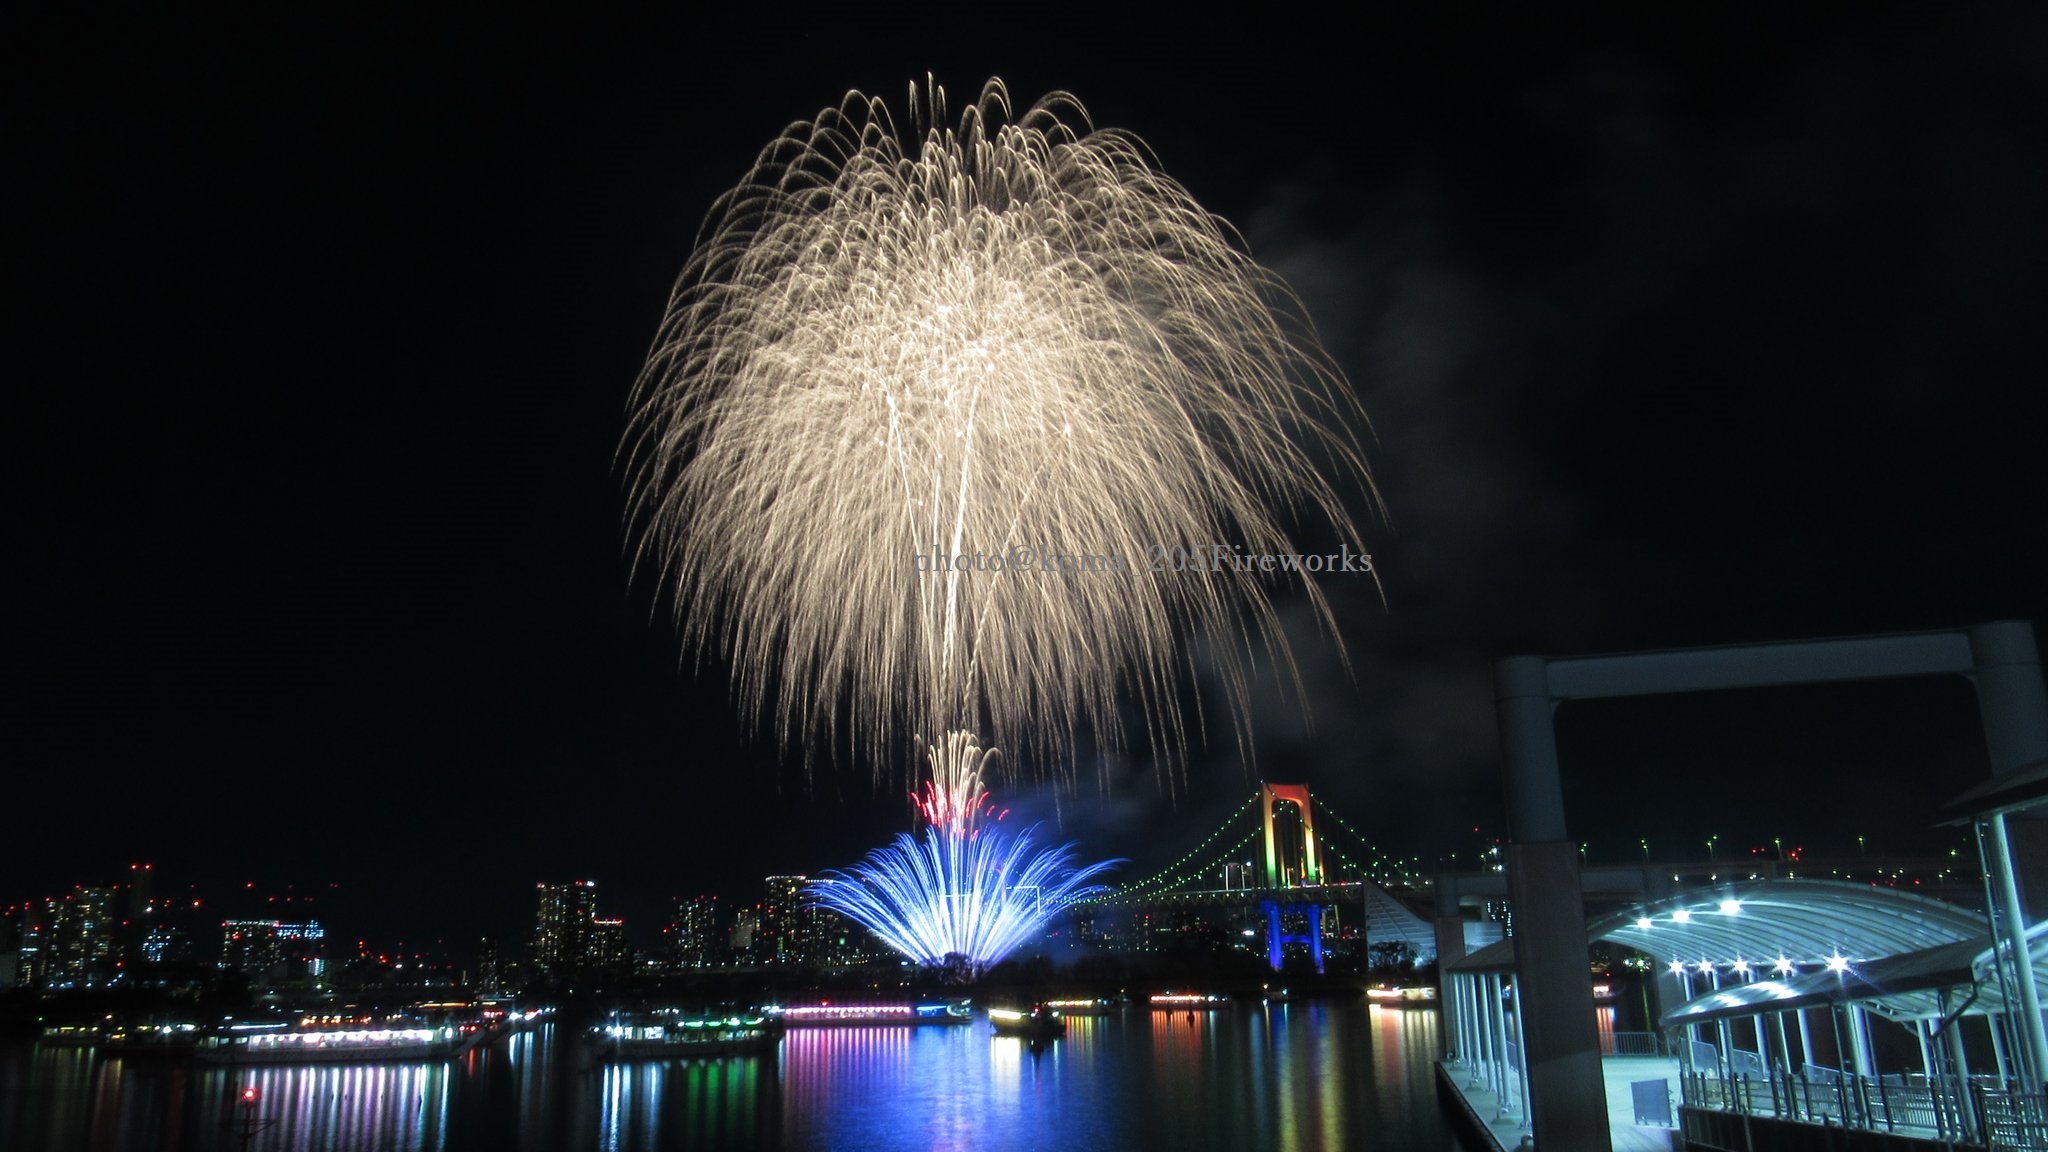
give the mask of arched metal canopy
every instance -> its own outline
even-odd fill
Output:
[[[1972,940],[1942,945],[1830,971],[1813,972],[1794,977],[1729,985],[1701,996],[1665,1014],[1661,1022],[1668,1027],[1751,1016],[1763,1013],[1855,1003],[1894,1020],[1942,1020],[1957,1016],[1998,1014],[2021,1009],[2009,1001],[1999,976],[1998,963],[1988,937],[1981,934]],[[2037,989],[2048,996],[2048,921],[2031,927],[2027,933]]]
[[[1589,938],[1627,945],[1661,961],[1704,962],[1723,971],[1738,963],[1768,967],[1783,959],[1800,968],[1824,966],[1832,959],[1860,962],[1983,937],[1987,928],[1982,913],[1914,893],[1844,881],[1775,879],[1741,882],[1674,894],[1591,922]]]

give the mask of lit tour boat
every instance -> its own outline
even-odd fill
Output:
[[[514,1012],[501,1006],[460,1003],[418,1005],[408,1012],[381,1016],[324,1015],[288,1020],[232,1020],[204,1030],[197,1036],[192,1055],[201,1062],[228,1064],[275,1064],[439,1060],[455,1056],[544,1014],[540,1011]]]
[[[929,1001],[913,1003],[855,1002],[838,1003],[826,1002],[765,1008],[764,1013],[779,1019],[788,1027],[812,1027],[886,1025],[961,1025],[972,1021],[971,1002],[964,1000],[951,1001]]]
[[[201,1028],[197,1023],[181,1022],[177,1023],[124,1024],[111,1027],[103,1043],[103,1049],[109,1053],[127,1056],[188,1056],[194,1053],[201,1038]]]
[[[107,1041],[109,1030],[105,1024],[65,1024],[45,1026],[41,1031],[39,1041],[43,1045],[57,1047],[96,1047]]]
[[[199,1062],[229,1064],[308,1063],[431,1060],[444,1059],[475,1042],[481,1032],[466,1033],[455,1025],[431,1026],[416,1022],[393,1025],[296,1026],[285,1022],[233,1023],[211,1031],[200,1038],[193,1054]]]
[[[1232,1004],[1230,998],[1218,994],[1200,993],[1164,992],[1150,996],[1149,1002],[1154,1011],[1204,1011],[1230,1008]]]
[[[755,1055],[772,1052],[782,1039],[783,1021],[763,1013],[751,1012],[720,1017],[688,1015],[674,1008],[634,1015],[614,1013],[608,1023],[593,1030],[600,1054],[609,1061],[684,1059]]]
[[[1366,995],[1373,1004],[1388,1007],[1433,1007],[1437,1001],[1437,988],[1427,985],[1396,987],[1382,985],[1368,989]]]
[[[1106,998],[1072,998],[1047,1000],[1044,1004],[1064,1016],[1087,1016],[1108,1014],[1117,1011],[1122,1005],[1119,1001]]]

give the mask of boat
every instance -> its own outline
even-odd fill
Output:
[[[475,1035],[449,1025],[302,1027],[279,1023],[231,1024],[201,1036],[192,1054],[198,1062],[220,1064],[275,1064],[444,1060],[475,1041]]]
[[[592,1029],[598,1056],[606,1062],[707,1058],[757,1055],[773,1052],[784,1034],[782,1022],[763,1013],[709,1017],[686,1015],[676,1010],[664,1010],[631,1016],[615,1013],[607,1024]]]
[[[1385,1007],[1434,1007],[1437,1001],[1437,990],[1434,986],[1424,985],[1397,987],[1382,985],[1368,989],[1366,994],[1371,1003]]]
[[[1170,1012],[1179,1011],[1206,1011],[1230,1008],[1233,1004],[1229,997],[1211,993],[1163,992],[1150,996],[1149,1003],[1153,1010]]]
[[[41,1030],[39,1040],[41,1044],[54,1047],[97,1047],[104,1043],[108,1036],[108,1028],[102,1024],[80,1025],[48,1025]]]
[[[837,1003],[828,1001],[812,1004],[772,1007],[762,1010],[771,1017],[779,1019],[789,1027],[816,1027],[882,1025],[964,1025],[972,1020],[971,1002],[966,1000],[884,1003],[860,1001]]]
[[[1045,1001],[1045,1005],[1063,1016],[1088,1016],[1109,1014],[1117,1011],[1123,1006],[1119,1001],[1108,998],[1070,998]]]
[[[990,1008],[987,1013],[992,1027],[996,1035],[1021,1037],[1035,1042],[1064,1036],[1067,1029],[1066,1021],[1059,1012],[1041,1002],[1028,1009]]]
[[[119,1024],[110,1029],[102,1045],[104,1052],[125,1057],[161,1056],[166,1057],[188,1057],[194,1055],[202,1036],[201,1027],[195,1022],[148,1024]]]

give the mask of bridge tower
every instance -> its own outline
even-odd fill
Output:
[[[1283,802],[1294,804],[1299,811],[1304,833],[1302,869],[1296,883],[1302,886],[1320,886],[1322,879],[1318,859],[1312,806],[1307,786],[1298,784],[1274,784],[1261,782],[1260,797],[1263,815],[1265,851],[1265,886],[1269,888],[1288,887],[1289,883],[1280,866],[1274,819],[1276,804]]]
[[[1260,793],[1265,841],[1265,886],[1270,889],[1321,886],[1322,878],[1318,857],[1312,806],[1307,786],[1299,784],[1262,783]],[[1324,972],[1324,954],[1322,946],[1322,907],[1318,902],[1306,905],[1307,923],[1305,934],[1288,933],[1283,929],[1281,903],[1269,897],[1260,903],[1267,922],[1267,946],[1269,963],[1276,972],[1282,968],[1284,945],[1299,942],[1308,946],[1317,973]],[[1303,849],[1300,870],[1292,885],[1281,866],[1274,820],[1276,805],[1289,802],[1298,809],[1303,826]]]

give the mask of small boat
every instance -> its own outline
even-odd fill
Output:
[[[1039,1003],[1026,1010],[991,1008],[987,1012],[992,1027],[996,1035],[1015,1036],[1037,1041],[1065,1036],[1067,1028],[1066,1022],[1059,1012],[1046,1004]]]

